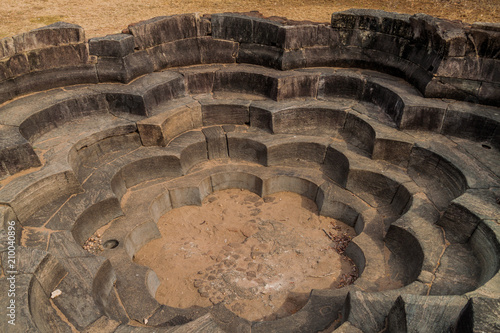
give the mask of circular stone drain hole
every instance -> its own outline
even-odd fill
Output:
[[[109,240],[104,243],[103,246],[106,249],[112,249],[116,248],[119,244],[119,241],[114,239],[110,240]]]
[[[486,149],[491,149],[491,146],[490,146],[486,144],[482,144],[482,147]]]
[[[272,320],[290,315],[300,310],[307,302],[311,289],[339,288],[351,283],[357,278],[357,270],[354,264],[343,252],[355,233],[351,227],[334,219],[318,215],[318,209],[314,202],[295,193],[281,192],[263,198],[247,190],[232,189],[213,193],[204,199],[202,206],[186,206],[174,209],[163,216],[157,223],[162,237],[146,244],[135,256],[135,261],[154,270],[161,282],[155,297],[160,303],[179,308],[187,308],[193,306],[209,306],[221,303],[236,314],[248,320]]]

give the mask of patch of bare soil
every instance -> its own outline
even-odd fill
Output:
[[[80,25],[85,28],[88,38],[121,32],[125,28],[132,23],[158,16],[197,12],[203,14],[227,12],[245,12],[258,10],[266,16],[280,16],[295,20],[307,20],[321,22],[329,22],[332,13],[352,8],[380,9],[387,11],[411,14],[422,13],[453,20],[461,20],[467,22],[500,22],[500,0],[407,0],[403,1],[395,0],[360,0],[355,2],[347,0],[330,1],[326,0],[253,0],[243,1],[229,0],[225,1],[217,0],[144,0],[140,1],[130,0],[90,0],[86,1],[74,0],[3,0],[0,9],[2,20],[0,27],[0,38],[10,36],[59,21],[64,21]]]
[[[357,276],[356,266],[342,252],[355,234],[352,228],[336,220],[318,215],[315,203],[295,193],[284,192],[263,198],[246,190],[233,189],[214,193],[206,197],[201,207],[188,206],[175,209],[164,215],[157,224],[163,237],[149,243],[141,249],[135,258],[135,262],[149,267],[155,271],[161,282],[156,295],[157,301],[174,307],[207,306],[222,302],[236,314],[249,320],[270,320],[289,315],[299,310],[307,301],[311,289],[338,288],[353,282]]]

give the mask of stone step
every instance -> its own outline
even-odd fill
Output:
[[[459,316],[467,303],[467,298],[459,296],[430,296],[402,295],[397,299],[388,316],[388,332],[443,332],[452,330]]]

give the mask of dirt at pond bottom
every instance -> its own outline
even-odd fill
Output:
[[[282,192],[264,198],[245,190],[234,189],[216,192],[205,198],[202,206],[188,206],[175,209],[164,215],[157,224],[163,237],[149,243],[135,256],[135,262],[149,267],[155,271],[161,282],[155,297],[160,303],[175,307],[206,306],[223,302],[225,306],[241,317],[251,320],[271,320],[289,315],[299,310],[307,301],[311,289],[338,288],[353,282],[357,276],[356,267],[349,258],[342,254],[349,241],[355,234],[352,228],[336,220],[318,215],[317,207],[314,202],[295,193]]]

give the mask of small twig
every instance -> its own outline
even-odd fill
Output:
[[[331,237],[325,229],[322,229],[323,231],[329,239],[333,241],[334,239],[332,237],[332,235]]]
[[[336,273],[334,272],[333,272],[323,275],[320,276],[308,275],[308,277],[315,278],[321,278],[333,275],[334,274]]]

